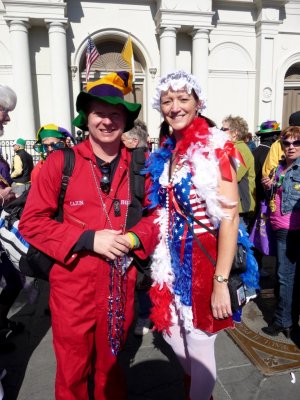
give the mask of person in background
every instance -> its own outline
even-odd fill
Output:
[[[263,166],[262,173],[263,178],[268,178],[271,173],[277,168],[279,161],[280,161],[285,158],[284,157],[284,151],[282,148],[281,142],[280,138],[272,144]],[[289,126],[300,126],[300,111],[299,111],[292,113],[289,118]]]
[[[134,330],[134,335],[142,336],[148,333],[151,325],[150,317],[151,302],[148,291],[149,291],[151,284],[151,279],[149,275],[149,268],[147,271],[143,270],[143,272],[139,271],[136,288],[139,308],[138,312],[138,316]],[[134,157],[136,157],[141,165],[145,166],[145,162],[149,152],[147,143],[148,135],[146,124],[138,118],[134,123],[134,127],[130,130],[123,133],[122,140],[125,146],[132,151]]]
[[[3,136],[4,132],[4,126],[8,123],[10,122],[10,118],[9,113],[14,110],[15,107],[17,102],[17,97],[15,92],[9,87],[5,85],[0,84],[0,136]]]
[[[76,101],[77,116],[72,123],[84,132],[89,132],[88,138],[74,147],[75,163],[73,172],[68,185],[64,202],[64,219],[62,223],[55,220],[64,159],[63,151],[54,151],[39,172],[39,177],[32,186],[18,227],[25,240],[50,256],[55,260],[50,272],[50,305],[54,346],[57,363],[55,390],[56,400],[88,400],[88,379],[92,374],[94,379],[94,398],[98,400],[124,400],[128,398],[125,373],[117,362],[117,354],[123,346],[134,315],[134,297],[136,281],[136,268],[132,258],[146,259],[153,250],[158,238],[153,227],[153,221],[157,216],[155,212],[149,212],[147,216],[142,216],[137,208],[131,207],[132,189],[130,179],[131,154],[121,142],[121,135],[132,128],[141,108],[140,104],[127,102],[123,97],[132,91],[132,74],[126,71],[118,71],[104,76],[100,79],[87,84],[87,91],[80,92]],[[149,190],[150,181],[146,177],[145,194]],[[147,199],[141,199],[141,209],[147,206]]]
[[[264,188],[261,182],[263,176],[262,175],[263,166],[271,147],[273,143],[277,141],[281,133],[280,125],[277,121],[273,120],[268,120],[261,123],[260,127],[256,134],[260,139],[260,143],[253,153],[255,165],[255,170],[256,196],[256,203],[259,207],[260,202],[266,199],[266,196]]]
[[[66,136],[66,147],[67,147],[71,148],[75,143],[74,139],[73,141],[72,139],[69,135],[67,138]]]
[[[148,135],[147,128],[145,123],[139,119],[137,119],[134,123],[134,127],[129,131],[123,133],[121,139],[125,146],[129,149],[133,149],[140,148],[147,152],[148,152]]]
[[[221,130],[228,132],[235,147],[238,150],[242,157],[244,162],[240,164],[237,171],[237,175],[239,194],[239,211],[240,219],[244,224],[247,229],[254,216],[255,204],[255,179],[254,158],[249,148],[244,141],[248,133],[248,124],[242,117],[238,116],[234,117],[230,115],[223,120]]]
[[[31,175],[31,185],[35,182],[39,174],[40,170],[44,164],[47,157],[54,151],[63,148],[67,146],[67,140],[74,145],[75,141],[73,137],[69,131],[52,123],[40,127],[37,133],[36,138],[36,142],[34,145],[34,150],[40,154],[40,159],[33,169]]]
[[[3,188],[10,187],[12,183],[12,180],[10,176],[10,166],[9,164],[3,156],[2,152],[2,148],[0,148],[0,187]]]
[[[262,172],[263,166],[270,149],[272,145],[278,138],[281,133],[280,125],[277,121],[273,120],[269,120],[261,123],[260,127],[256,134],[260,139],[260,143],[257,148],[253,152],[254,159],[255,165],[255,174],[256,196],[256,203],[255,216],[257,217],[261,211],[261,207],[265,205],[265,201],[267,200],[266,193],[262,184]],[[269,273],[264,266],[268,256],[265,256],[259,251],[255,247],[254,252],[260,268],[260,278],[269,277]],[[270,267],[270,265],[274,264],[274,260],[270,257],[268,263]],[[270,176],[275,172],[275,170],[273,170]]]
[[[156,94],[152,101],[153,107],[163,115],[165,132],[162,147],[150,155],[147,171],[153,180],[150,196],[152,207],[160,207],[159,217],[156,221],[160,229],[159,237],[160,241],[153,255],[151,264],[153,284],[150,290],[150,295],[153,305],[151,316],[155,329],[163,332],[165,340],[171,345],[185,372],[186,399],[195,400],[210,400],[216,378],[216,365],[214,347],[217,332],[233,326],[230,298],[227,283],[237,242],[238,224],[238,192],[236,174],[232,163],[234,157],[239,157],[238,153],[230,141],[228,134],[215,128],[210,128],[205,120],[196,114],[205,108],[205,100],[199,83],[196,77],[184,71],[176,71],[161,78],[156,89]],[[218,229],[218,239],[208,231]],[[216,260],[215,268],[206,253]],[[219,163],[219,157],[223,157],[224,163]],[[205,251],[200,249],[200,241]]]
[[[279,285],[279,291],[277,304],[273,318],[267,327],[263,327],[261,331],[270,336],[278,336],[282,331],[288,339],[290,338],[292,331],[298,329],[299,314],[300,264],[300,182],[300,126],[290,126],[282,131],[280,140],[285,158],[278,165],[273,176],[262,179],[262,184],[269,193],[270,199],[270,220],[272,227],[275,232],[277,243],[277,277]]]
[[[256,148],[256,145],[254,141],[253,142],[253,137],[252,133],[248,132],[246,136],[244,142],[245,140],[245,142],[249,148],[252,153]]]
[[[22,139],[23,138],[19,138],[14,141],[13,147],[15,154],[13,159],[13,163],[11,175],[12,183],[12,187],[17,196],[19,196],[30,187],[30,176],[34,166],[33,162],[33,158],[25,149],[26,144],[26,140]]]
[[[15,344],[10,342],[11,335],[22,331],[24,327],[20,322],[17,322],[7,318],[9,311],[23,287],[23,284],[18,271],[17,271],[0,245],[1,258],[0,263],[0,281],[3,277],[6,283],[0,294],[0,353],[3,352],[13,351],[15,348]],[[0,132],[3,136],[5,125],[10,121],[9,112],[15,109],[17,97],[14,91],[9,87],[4,85],[0,85]],[[10,186],[4,187],[6,188],[0,187],[0,208],[2,209],[4,205],[8,204],[15,199],[15,194]],[[2,378],[5,374],[5,370],[1,370],[0,375]]]

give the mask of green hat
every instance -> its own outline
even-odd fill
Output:
[[[51,137],[53,137],[61,139],[65,139],[69,136],[75,145],[75,141],[71,133],[69,132],[64,128],[58,126],[52,123],[46,125],[45,125],[44,125],[40,127],[36,135],[36,140],[39,144],[40,143],[45,139]]]
[[[23,138],[19,138],[13,142],[13,145],[19,145],[21,147],[25,147],[26,143],[26,140],[22,139]]]
[[[257,136],[263,135],[265,136],[268,134],[280,134],[281,130],[280,128],[280,124],[277,121],[273,120],[269,120],[261,123],[260,128],[256,133]]]
[[[119,71],[107,75],[96,81],[87,83],[86,91],[80,92],[77,98],[76,105],[76,109],[79,113],[72,123],[77,127],[84,131],[88,130],[86,123],[87,117],[86,113],[88,104],[94,100],[102,101],[112,105],[116,105],[120,104],[124,106],[127,112],[127,118],[125,131],[129,130],[134,126],[134,121],[138,116],[142,105],[138,103],[131,103],[124,100],[124,95],[130,93],[132,90],[132,73],[125,71]]]

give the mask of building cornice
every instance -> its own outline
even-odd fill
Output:
[[[161,9],[156,13],[155,20],[158,28],[169,27],[173,26],[182,27],[200,27],[210,29],[212,28],[212,18],[215,13],[213,12],[188,11],[188,12],[181,10],[169,10]]]
[[[29,18],[31,24],[34,25],[39,24],[46,19],[65,21],[68,19],[65,16],[66,8],[67,4],[62,0],[53,2],[39,0],[41,1],[21,0],[16,1],[8,0],[2,0],[5,8],[5,20],[22,19]]]

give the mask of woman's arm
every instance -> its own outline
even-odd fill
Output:
[[[215,275],[221,275],[228,280],[237,244],[238,228],[239,223],[238,204],[238,190],[236,172],[232,166],[232,182],[221,179],[219,189],[219,194],[228,200],[228,202],[234,203],[237,205],[230,206],[223,203],[223,210],[228,216],[228,218],[223,218],[220,225],[218,240],[218,254],[215,272]],[[232,314],[228,286],[226,282],[219,282],[214,279],[213,286],[213,290],[211,302],[213,314],[214,318],[224,318],[224,316]]]

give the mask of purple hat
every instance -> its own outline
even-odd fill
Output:
[[[86,124],[86,113],[88,105],[92,100],[102,101],[112,105],[122,104],[127,112],[127,119],[125,131],[129,130],[133,127],[134,121],[138,116],[142,105],[138,103],[131,103],[124,100],[124,96],[132,91],[132,74],[127,71],[118,71],[107,75],[96,81],[87,83],[86,91],[83,91],[78,95],[76,103],[76,109],[79,114],[73,121],[73,125],[74,125],[84,131],[88,130]]]

